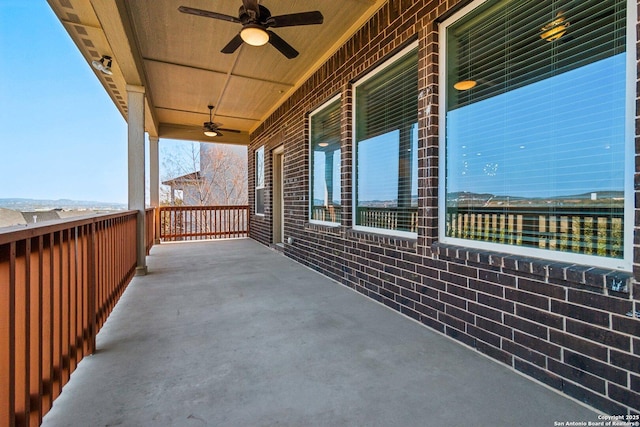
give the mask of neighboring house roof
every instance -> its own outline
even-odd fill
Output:
[[[60,219],[72,218],[73,217],[92,216],[96,215],[100,213],[105,213],[105,211],[99,211],[87,209],[85,210],[57,210],[58,215]]]
[[[101,213],[105,213],[110,211],[99,211],[88,209],[56,209],[37,211],[18,211],[4,208],[0,208],[0,227],[8,227],[20,225],[39,224],[39,223],[77,217],[94,216]]]
[[[7,227],[17,225],[26,225],[27,223],[21,212],[16,211],[10,209],[0,208],[0,227]]]
[[[59,220],[60,218],[57,210],[49,210],[45,211],[33,211],[21,212],[24,219],[28,224],[37,223],[48,221]]]
[[[176,186],[188,184],[201,180],[202,178],[200,171],[195,172],[181,176],[168,180],[162,182],[163,185]]]

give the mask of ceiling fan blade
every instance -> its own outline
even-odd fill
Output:
[[[216,137],[223,136],[225,135],[219,131],[221,130],[219,129],[217,129],[216,132],[217,133]]]
[[[270,37],[268,42],[271,44],[286,57],[289,59],[292,59],[298,56],[299,53],[290,45],[286,41],[281,38],[275,33],[269,30],[266,30]]]
[[[229,54],[233,53],[242,45],[243,41],[239,33],[221,50],[222,53]]]
[[[241,131],[233,129],[222,128],[218,128],[219,131],[222,131],[236,133],[241,133]]]
[[[178,9],[180,12],[199,16],[217,19],[235,23],[242,23],[238,18],[231,16],[209,11],[188,7],[184,6],[180,6]]]
[[[321,12],[317,11],[312,11],[308,12],[290,14],[270,17],[267,21],[267,25],[271,27],[278,27],[297,26],[306,25],[323,24],[323,16]]]

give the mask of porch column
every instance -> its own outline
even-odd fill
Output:
[[[152,207],[155,208],[155,217],[154,244],[159,244],[160,242],[159,235],[160,237],[160,220],[159,209],[160,205],[159,200],[159,187],[160,183],[159,178],[159,138],[150,136],[149,138],[150,173],[150,202]]]
[[[136,275],[145,275],[147,271],[146,260],[145,206],[145,167],[144,112],[145,89],[141,86],[126,85],[128,101],[128,209],[138,211],[137,220],[136,244],[137,260]]]

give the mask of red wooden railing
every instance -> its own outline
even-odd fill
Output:
[[[165,241],[175,241],[247,237],[249,230],[249,208],[246,204],[239,206],[166,206],[160,207],[160,240]]]
[[[12,227],[0,232],[0,426],[38,426],[82,358],[95,350],[95,337],[133,276],[136,268],[136,212],[111,214],[26,227]],[[153,243],[153,236],[147,235],[147,242]]]
[[[156,209],[152,208],[147,208],[145,214],[145,222],[146,232],[145,230],[146,238],[146,253],[148,256],[153,245],[155,240],[155,229],[156,213]]]

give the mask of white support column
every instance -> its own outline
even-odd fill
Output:
[[[137,260],[136,275],[143,275],[147,274],[146,257],[145,201],[145,166],[144,113],[145,87],[133,85],[126,85],[128,101],[128,209],[138,211],[137,224]]]
[[[160,244],[160,221],[159,209],[160,205],[159,198],[160,183],[159,176],[159,138],[150,136],[149,139],[150,173],[150,202],[152,207],[156,209],[155,216],[155,237],[154,244]]]

